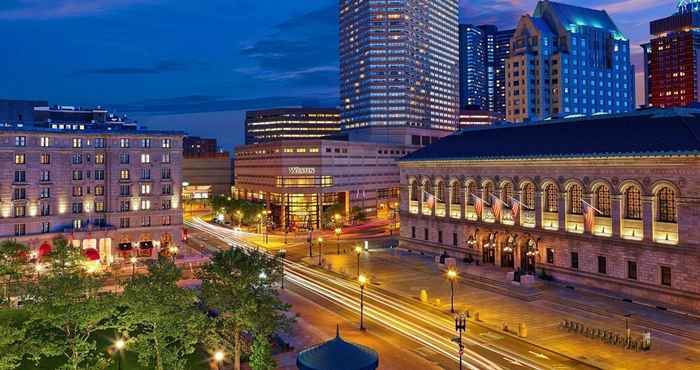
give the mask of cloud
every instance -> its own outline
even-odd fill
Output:
[[[151,99],[125,104],[110,105],[109,109],[119,113],[173,114],[183,114],[203,112],[215,112],[256,109],[290,106],[300,106],[311,100],[321,106],[333,107],[337,105],[337,97],[330,95],[326,96],[315,94],[317,95],[277,96],[261,97],[245,99],[233,99],[216,96],[198,95],[167,98]]]
[[[40,20],[75,17],[88,16],[102,13],[109,10],[140,4],[150,3],[157,0],[9,0],[9,2],[0,6],[0,20],[20,20],[24,19],[33,20]]]
[[[152,66],[144,67],[127,66],[98,68],[80,70],[72,73],[73,76],[86,75],[144,75],[159,74],[163,73],[184,71],[189,70],[196,66],[203,66],[203,63],[195,61],[162,60],[156,63]]]
[[[483,24],[494,24],[501,28],[514,28],[521,16],[532,11],[533,7],[525,9],[530,5],[518,0],[497,0],[489,2],[462,1],[460,5],[460,23],[469,23],[478,25]]]
[[[657,7],[661,5],[666,6],[666,4],[662,4],[657,0],[624,0],[597,6],[595,7],[598,9],[605,10],[608,14],[634,13],[646,10]]]

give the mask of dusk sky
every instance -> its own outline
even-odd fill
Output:
[[[0,31],[3,41],[4,56],[0,60],[0,98],[33,99],[47,100],[52,104],[77,105],[102,105],[135,118],[152,128],[181,129],[195,135],[216,137],[226,150],[243,141],[243,110],[301,104],[335,106],[338,99],[338,0],[297,0],[293,1],[241,0],[0,0]],[[578,1],[562,2],[607,10],[624,34],[630,39],[638,76],[640,72],[641,50],[638,45],[648,40],[649,20],[675,12],[675,1],[664,0]],[[471,23],[494,23],[502,27],[513,27],[521,15],[534,9],[536,0],[462,0],[460,21]]]

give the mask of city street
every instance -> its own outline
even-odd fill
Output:
[[[365,316],[369,330],[377,326],[387,328],[395,335],[410,339],[416,348],[423,348],[427,356],[433,361],[447,368],[458,368],[458,358],[457,344],[451,341],[456,334],[454,328],[455,324],[451,316],[408,298],[387,292],[371,283],[365,291]],[[465,365],[472,369],[581,368],[594,368],[584,363],[484,327],[473,325],[470,320],[469,331],[464,338],[465,349],[463,358]],[[357,315],[360,309],[359,294],[359,286],[355,281],[287,259],[285,263],[286,282],[292,284],[294,290],[314,300],[321,298],[330,301],[338,310],[348,312],[343,315],[347,320],[357,321]],[[236,231],[194,220],[189,226],[215,237],[231,246],[242,248],[255,249],[254,245],[245,241]]]

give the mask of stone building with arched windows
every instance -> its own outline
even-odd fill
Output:
[[[475,258],[481,262],[524,273],[550,276],[559,281],[604,289],[626,297],[658,302],[688,310],[700,311],[700,198],[700,110],[649,110],[626,114],[566,119],[535,125],[467,131],[453,135],[403,158],[400,163],[401,183],[401,244],[408,248]]]

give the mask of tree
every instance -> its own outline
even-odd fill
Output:
[[[0,276],[4,277],[3,297],[6,303],[10,302],[9,298],[11,292],[9,288],[11,283],[21,278],[26,268],[27,260],[27,256],[29,249],[27,246],[11,239],[0,242]]]
[[[71,242],[61,236],[59,236],[52,240],[53,249],[49,255],[51,259],[52,269],[53,273],[59,274],[72,273],[76,273],[80,271],[84,268],[84,264],[87,259],[84,255],[81,248],[73,246]]]
[[[366,220],[367,216],[361,207],[354,206],[356,207],[352,207],[351,211],[352,215],[352,218],[354,222],[362,222]]]
[[[286,330],[290,322],[285,315],[289,307],[280,300],[275,285],[282,280],[282,268],[280,260],[268,257],[261,253],[252,251],[248,254],[239,249],[232,249],[216,253],[210,263],[206,265],[197,273],[202,282],[202,297],[209,307],[219,312],[215,333],[220,344],[234,354],[234,369],[239,370],[242,350],[242,337],[244,332],[265,338],[277,330]]]
[[[270,344],[268,340],[263,336],[258,335],[256,338],[252,347],[252,352],[250,358],[250,367],[254,370],[274,370],[277,366],[276,362],[272,355],[272,349]]]
[[[130,336],[129,347],[138,354],[138,360],[143,366],[161,370],[180,370],[186,367],[186,357],[194,352],[207,324],[205,314],[196,308],[197,299],[194,292],[177,286],[182,274],[180,269],[168,258],[160,258],[158,262],[149,267],[149,274],[136,276],[127,285],[121,300],[124,310],[120,316],[119,329]]]
[[[58,273],[41,276],[39,283],[29,286],[27,309],[30,318],[25,322],[26,336],[40,342],[36,349],[40,357],[52,357],[61,355],[66,358],[66,363],[60,368],[67,369],[102,369],[109,365],[110,360],[104,351],[99,350],[93,335],[97,332],[113,328],[116,300],[113,295],[98,295],[90,294],[103,285],[100,277],[78,272],[59,271]]]

